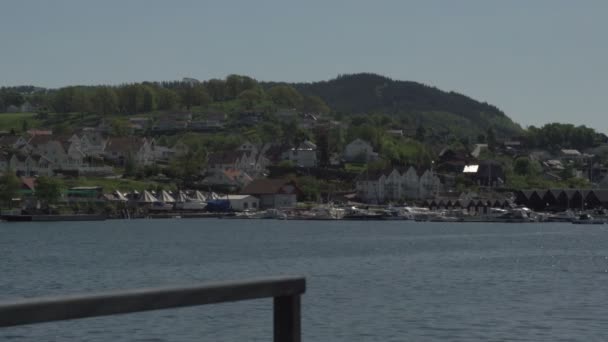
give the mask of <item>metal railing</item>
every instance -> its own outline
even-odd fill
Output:
[[[301,342],[301,306],[300,297],[305,291],[306,286],[304,277],[276,277],[237,282],[225,282],[204,284],[187,287],[156,288],[82,295],[47,297],[0,302],[0,327],[5,327],[55,321],[165,309],[273,297],[274,342]]]

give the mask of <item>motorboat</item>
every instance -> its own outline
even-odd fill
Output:
[[[587,224],[600,225],[605,223],[606,222],[602,219],[597,219],[595,218],[591,215],[587,213],[583,213],[579,215],[579,217],[572,221],[572,223],[577,224]]]
[[[565,211],[549,215],[544,218],[544,221],[549,222],[572,222],[577,219],[577,217],[572,211],[568,210],[566,211]]]

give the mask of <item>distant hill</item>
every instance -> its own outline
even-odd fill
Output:
[[[303,94],[319,96],[334,110],[348,114],[382,113],[396,115],[403,117],[413,125],[423,125],[426,129],[447,130],[459,136],[485,133],[489,126],[493,128],[498,136],[513,136],[523,132],[521,127],[515,123],[500,110],[496,107],[487,103],[480,102],[461,94],[453,92],[447,92],[415,82],[407,81],[398,81],[379,75],[367,73],[344,75],[331,80],[311,83],[297,83],[291,84]]]

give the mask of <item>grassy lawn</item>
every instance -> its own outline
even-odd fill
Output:
[[[66,187],[87,186],[101,186],[104,192],[108,193],[115,190],[128,191],[136,190],[140,192],[144,190],[154,190],[160,185],[163,189],[172,190],[176,188],[174,184],[163,184],[151,181],[142,181],[130,179],[118,179],[96,178],[80,178],[67,180],[65,182]]]
[[[35,118],[36,113],[0,113],[0,130],[9,131],[13,129],[17,132],[21,132],[23,125],[23,121],[27,121],[28,129],[37,128],[41,126],[41,121]]]

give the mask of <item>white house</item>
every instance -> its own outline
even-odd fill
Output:
[[[236,211],[253,210],[257,210],[259,207],[259,199],[253,196],[249,195],[227,195],[226,198],[230,203],[231,208]]]
[[[211,153],[208,157],[208,166],[206,172],[211,173],[228,170],[238,170],[244,172],[253,177],[256,177],[262,174],[269,162],[269,161],[263,154],[258,152],[242,151],[230,151]]]
[[[393,201],[400,201],[408,199],[423,199],[433,197],[435,193],[441,190],[442,186],[440,179],[430,169],[419,173],[414,167],[410,167],[404,170],[394,169],[372,172],[367,172],[360,175],[356,182],[356,188],[358,196],[365,202],[370,203],[383,203]]]
[[[124,165],[125,161],[132,158],[135,163],[139,165],[150,165],[154,162],[153,142],[145,138],[133,137],[115,137],[108,140],[104,153],[104,157],[109,160],[120,165]]]
[[[343,154],[343,158],[348,162],[368,162],[377,159],[378,155],[373,149],[371,144],[361,139],[357,138],[347,145],[345,147]]]
[[[309,141],[305,141],[298,146],[290,149],[286,151],[282,154],[282,159],[285,160],[291,161],[298,166],[305,167],[316,167],[318,163],[317,158],[317,146],[313,143]]]

